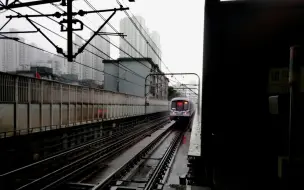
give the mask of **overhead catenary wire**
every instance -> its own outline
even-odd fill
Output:
[[[50,30],[42,25],[36,22],[35,22],[36,24],[42,27],[45,29],[55,34],[52,30]],[[92,52],[89,51],[91,53],[92,53],[97,56],[101,58],[104,59],[103,57],[101,57],[99,55],[97,55]],[[94,70],[99,70],[92,67],[89,67],[90,66],[84,65],[85,66],[90,68],[93,68]],[[57,36],[60,36],[60,35],[58,35],[57,33],[56,34]],[[79,64],[78,62],[74,62]],[[104,39],[109,42],[108,40]],[[78,45],[74,43],[75,45]],[[100,71],[100,72],[103,72],[103,71]],[[83,64],[80,64],[83,65]],[[133,47],[133,48],[135,48]],[[127,53],[125,52],[125,53]],[[93,30],[92,30],[93,31]],[[62,37],[62,36],[61,37]],[[101,36],[100,37],[101,37]],[[112,45],[113,45],[113,44]],[[115,46],[115,45],[114,46]],[[117,46],[116,46],[117,47]],[[96,48],[96,47],[95,47]],[[121,49],[120,49],[121,50]],[[88,51],[88,50],[87,50]],[[123,50],[122,50],[123,51]],[[126,71],[126,70],[125,71]]]
[[[46,50],[30,44],[20,41],[12,39],[11,39],[7,36],[2,34],[0,34],[2,36],[9,39],[28,46],[42,51],[53,55],[61,58],[65,59],[65,57],[51,52]],[[101,70],[99,70],[93,67],[91,67],[87,65],[80,63],[76,61],[73,61],[78,64],[92,69],[103,73],[114,77],[120,79],[124,80],[125,81],[136,85],[141,87],[145,87],[144,86],[133,82],[126,79],[121,78],[114,75]]]
[[[136,21],[137,23],[143,30],[149,38],[151,41],[160,52],[161,52],[160,48],[156,45],[158,44],[156,44],[148,33],[140,23],[131,11],[130,9],[129,11],[132,16]],[[115,1],[120,5],[122,5],[122,3],[118,0]],[[128,12],[125,12],[126,16],[127,14],[126,13]]]
[[[45,29],[59,37],[66,40],[68,39],[66,38],[44,26],[37,22],[30,19],[28,20],[30,20],[34,23]],[[90,45],[105,55],[111,58],[111,57],[99,49],[95,46],[91,44]],[[105,59],[105,58],[98,55],[93,52],[90,51],[86,49],[85,50],[94,55],[103,59]],[[123,66],[123,68],[125,68],[134,73],[131,74],[134,74],[138,76],[143,78],[143,76],[139,75],[133,71],[128,68]],[[40,14],[42,14],[42,13],[31,7],[27,7],[34,11]],[[49,17],[46,17],[53,21],[57,23],[59,23],[59,22]],[[22,14],[16,11],[12,10],[11,11],[16,13],[17,14],[21,15]],[[73,42],[73,44],[80,47],[79,45]],[[85,41],[86,40],[82,38],[82,37],[78,35],[81,38]],[[126,71],[128,70],[123,69]],[[74,62],[76,63],[75,60]]]
[[[130,47],[134,50],[141,56],[144,58],[146,57],[140,53],[142,52],[140,52],[127,40],[122,36],[119,36],[126,42],[127,42]],[[129,56],[130,57],[135,59],[137,58],[135,58],[128,53],[122,49],[120,48],[116,45],[110,42],[108,42],[118,49]],[[86,0],[85,0],[86,4],[93,10],[97,10],[93,5]],[[108,25],[117,33],[119,33],[119,31],[114,27],[113,26],[109,21],[107,24]],[[101,13],[97,13],[99,16],[100,17],[105,21],[107,19],[100,14]],[[90,27],[87,27],[86,25],[84,25],[88,28],[93,31]],[[146,65],[140,62],[143,65],[148,68]],[[101,36],[100,37],[106,40],[108,40]]]
[[[119,36],[126,42],[127,42],[130,47],[135,50],[138,54],[144,58],[145,58],[133,45],[122,36]],[[93,10],[98,10],[89,2],[87,1],[89,0],[84,0],[89,7]],[[112,26],[110,22],[107,23],[107,25],[109,25],[113,30],[114,31],[117,33],[119,33],[119,31],[114,27],[113,26],[113,25]],[[125,53],[129,56],[133,58],[135,57],[132,56],[128,53],[123,50],[115,45],[111,43],[114,46]],[[101,19],[102,18],[105,22],[106,18],[102,16],[98,11],[97,13]],[[137,62],[141,63],[144,66],[148,68],[146,65],[141,62],[137,60]],[[107,41],[108,40],[101,36],[99,37],[101,37]],[[91,30],[89,27],[88,28]],[[150,81],[151,83],[151,80]]]
[[[128,53],[107,39],[102,36],[98,35],[98,36],[106,41],[111,45],[112,45],[116,48],[128,55],[130,58],[134,59],[134,60],[142,65],[147,68],[150,69],[150,68],[136,58],[132,56]],[[51,4],[55,7],[61,11],[63,11],[63,12],[65,11],[58,6],[59,5]],[[84,26],[93,32],[95,31],[90,27],[84,23],[83,24]],[[81,37],[81,36],[75,33],[75,35],[77,35],[77,36],[85,41],[86,40]],[[114,60],[114,59],[108,56],[110,59]],[[141,78],[146,78],[143,76],[141,76]],[[77,9],[74,5],[73,8]],[[129,45],[131,45],[130,42]],[[132,46],[133,48],[135,47],[133,46]],[[136,75],[138,75],[137,72]],[[148,80],[151,81],[151,79]],[[103,18],[105,19],[104,16]],[[121,66],[123,66],[122,64]],[[101,16],[102,18],[102,15]]]
[[[132,70],[122,65],[121,66],[121,67],[116,63],[114,63],[117,67],[121,68],[125,68],[124,69],[126,72],[127,70],[133,74],[142,78],[144,78],[144,77],[136,73]],[[67,40],[67,38],[64,38],[66,37],[59,35],[61,34],[56,33],[53,31],[49,29],[38,23],[39,25],[40,26],[41,26],[49,31],[54,34],[65,40]],[[89,45],[90,45],[100,52],[106,56],[111,59],[114,59],[111,57],[107,54],[92,44],[90,42]],[[83,49],[86,51],[102,59],[106,59],[103,57],[102,57],[99,55],[93,52],[88,50],[89,49]],[[43,14],[39,11],[31,7],[28,7],[32,10],[42,15]],[[86,40],[79,35],[74,32],[73,32],[74,34],[86,42]],[[59,24],[59,22],[53,19],[48,16],[47,17],[47,18]],[[79,45],[77,45],[79,44],[73,42],[73,44],[79,47],[81,46]]]
[[[159,59],[162,64],[163,62],[163,64],[170,73],[171,73],[171,72],[168,67],[163,61],[161,58],[154,49],[146,38],[144,34],[142,32],[138,27],[137,25],[132,18],[128,13],[128,11],[124,10],[124,12],[129,19],[141,35],[150,47],[155,54]],[[129,10],[129,11],[135,19],[136,20],[138,24],[147,35],[154,44],[159,51],[160,51],[160,48],[158,47],[157,46],[146,30],[144,28],[136,18],[133,13]],[[116,0],[117,3],[121,6],[122,6],[122,3],[118,0]],[[187,85],[186,87],[192,91]],[[179,81],[175,76],[174,77],[175,79]]]
[[[145,29],[140,23],[131,11],[130,9],[129,11],[133,17],[137,22],[138,24],[146,34],[149,38],[154,44],[159,51],[160,51],[160,48],[158,47],[157,46],[153,40]],[[128,11],[124,10],[125,13],[132,23],[142,36],[145,40],[147,42],[149,42],[148,41],[142,33],[141,31],[135,23],[132,18],[128,13]],[[159,56],[151,45],[150,43],[146,43],[149,45],[155,54],[163,64],[170,73],[171,73],[171,72],[168,67],[163,61],[160,56]],[[116,0],[117,3],[121,6],[122,6],[122,3],[118,0]],[[186,85],[187,88],[191,91],[196,94],[195,92]],[[178,79],[174,76],[175,79],[180,83],[181,83]]]

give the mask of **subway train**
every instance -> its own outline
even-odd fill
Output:
[[[195,105],[189,98],[183,97],[175,97],[177,98],[173,98],[170,103],[170,120],[183,120],[188,121],[194,116],[195,112]]]

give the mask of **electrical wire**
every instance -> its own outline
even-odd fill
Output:
[[[99,35],[97,35],[101,38],[106,41],[111,45],[113,45],[113,46],[126,54],[131,58],[145,67],[149,69],[151,68],[147,66],[136,58],[132,56],[128,53],[104,37]],[[84,26],[93,32],[96,32],[93,29],[84,23],[83,24]],[[51,4],[59,10],[65,12],[65,11],[58,6],[54,4]],[[84,39],[80,36],[78,34],[74,33],[76,35],[80,38],[84,40],[85,42],[85,39]],[[79,11],[79,9],[78,9],[74,6],[72,7]],[[140,77],[144,79],[146,78],[142,76],[141,76]],[[115,60],[109,56],[108,57],[113,60]],[[151,79],[147,79],[151,82],[152,82]],[[133,74],[137,75],[139,74],[135,73]],[[89,20],[88,18],[87,20]],[[143,58],[145,58],[144,56]],[[123,66],[122,64],[121,66]],[[127,68],[126,66],[125,68]]]
[[[99,70],[95,68],[81,63],[76,61],[73,61],[78,64],[89,68],[103,73],[114,77],[118,79],[121,79],[128,82],[136,85],[141,87],[145,87],[144,86],[133,82],[126,79],[121,78],[114,75],[101,70]],[[44,49],[38,47],[21,41],[15,40],[13,41],[16,41],[17,42],[28,46],[39,50],[53,55],[61,58],[65,59],[65,57],[51,52]],[[8,36],[6,36],[2,34],[0,34],[0,35],[9,39],[11,39]],[[12,39],[10,40],[14,40]]]
[[[161,58],[154,49],[148,41],[145,36],[138,27],[134,21],[125,9],[124,11],[125,13],[129,19],[141,35],[153,51],[155,54],[163,64],[170,73],[171,73],[171,72],[168,67],[163,61]],[[158,50],[160,51],[160,47],[159,49],[153,40],[148,33],[132,13],[131,13],[133,17],[134,17],[138,24],[147,35],[150,39],[155,45]],[[122,3],[118,0],[116,0],[117,3],[121,6],[122,6]],[[192,91],[192,89],[190,89],[190,88],[186,86],[188,89]],[[175,76],[173,77],[177,80],[178,80]],[[129,12],[131,12],[130,9]]]
[[[50,30],[42,25],[34,21],[36,24],[53,33],[58,36],[63,37],[59,35],[60,34],[55,33],[51,30]],[[100,58],[104,59],[104,58],[99,56],[99,55],[94,54],[94,53],[87,50],[88,52],[92,53],[96,56],[100,57]],[[58,22],[53,19],[49,18],[50,19],[56,22]],[[110,43],[107,39],[103,38],[104,39]],[[94,70],[98,70],[92,67],[90,68],[93,68]],[[118,48],[116,45],[112,44],[113,45]],[[16,11],[12,11],[14,12],[18,13]],[[133,47],[132,45],[133,49],[137,50]],[[73,43],[76,45],[79,45],[77,44]],[[96,49],[99,49],[97,48],[94,46]],[[84,65],[88,67],[90,66]],[[33,10],[36,11],[37,13],[37,10]],[[91,45],[93,46],[94,45],[90,44]],[[102,52],[103,54],[105,53],[103,52]],[[92,28],[91,30],[93,31]],[[119,49],[121,50],[120,47]],[[126,51],[125,53],[127,54]],[[29,8],[31,8],[30,6]],[[42,14],[41,12],[40,14]],[[129,45],[131,45],[130,43]],[[106,53],[105,55],[107,55]],[[77,63],[76,61],[75,63]],[[82,63],[81,65],[83,65]],[[103,72],[102,70],[101,72]],[[135,74],[134,72],[133,74]]]
[[[156,44],[148,33],[140,23],[131,11],[130,9],[129,11],[134,19],[136,20],[138,24],[146,34],[149,38],[151,41],[160,52],[161,52],[160,48],[156,45],[158,44]],[[123,4],[118,0],[115,1],[121,6]],[[125,10],[125,13],[127,16],[126,12]]]
[[[138,53],[144,58],[145,58],[133,45],[122,36],[120,36],[124,41],[128,43],[128,45]],[[128,53],[123,50],[117,46],[110,42],[108,43],[110,43],[115,47],[122,51],[129,56],[135,59],[137,58],[135,58]],[[89,2],[87,1],[89,0],[84,0],[86,3],[91,9],[96,11],[97,9]],[[116,28],[112,26],[110,22],[108,22],[107,25],[109,25],[113,30],[114,31],[117,33],[119,33],[119,32]],[[98,11],[97,14],[101,17],[105,22],[106,18],[102,16]],[[140,62],[143,65],[148,68],[146,65]],[[89,28],[89,27],[85,25],[88,28],[93,31],[93,30]],[[104,37],[100,36],[101,37],[106,40]],[[152,82],[151,80],[150,82]]]
[[[150,39],[151,41],[152,42],[153,42],[157,49],[161,52],[159,47],[157,47],[157,46],[153,40],[148,33],[140,23],[131,11],[129,9],[129,11],[132,15],[135,20],[136,20],[138,24]],[[139,29],[131,17],[125,9],[124,11],[125,13],[130,20],[133,24],[135,27],[146,41],[147,42],[149,41],[145,38],[144,33],[143,35],[140,29]],[[170,73],[171,73],[171,72],[168,67],[162,60],[160,56],[158,55],[154,49],[150,44],[151,43],[147,43],[151,48],[155,54],[160,60]],[[195,92],[186,85],[184,86],[186,87],[191,91],[196,94]],[[122,3],[118,0],[116,0],[117,3],[121,6],[122,6]],[[178,79],[174,76],[175,79],[180,83]]]
[[[122,70],[128,71],[127,70],[133,74],[138,76],[142,78],[144,78],[144,77],[138,74],[126,67],[122,65],[121,65],[122,67],[119,66],[118,64],[114,63],[118,68],[119,68],[126,68]],[[49,29],[38,23],[39,26],[41,26],[49,31],[54,34],[65,40],[67,40],[68,39],[63,36]],[[112,59],[114,59],[109,56],[109,55],[105,53],[101,50],[92,44],[90,42],[89,45],[90,45],[103,54],[109,58]],[[88,50],[89,49],[83,49],[90,53],[104,60],[105,58],[93,52]],[[39,11],[31,7],[28,7],[32,10],[42,15],[43,14]],[[53,19],[48,16],[47,17],[47,18],[57,23],[58,24],[60,23],[54,19]],[[86,40],[79,35],[74,32],[73,33],[86,42]],[[79,47],[81,47],[81,46],[73,42],[73,44]]]
[[[142,55],[141,52],[140,52],[128,41],[122,36],[119,36],[126,42],[127,42],[130,47],[134,50],[141,56],[144,58],[146,57]],[[137,58],[135,58],[128,53],[122,49],[120,48],[116,45],[110,42],[108,42],[118,49],[124,53],[128,55],[128,56],[133,58],[135,59]],[[91,9],[96,11],[97,9],[90,3],[86,0],[84,0],[86,3]],[[119,33],[119,31],[114,27],[113,26],[109,21],[107,24],[108,25],[117,33]],[[97,13],[99,16],[100,17],[105,21],[107,19],[100,14],[101,13]],[[91,28],[85,25],[87,28],[93,31],[95,31],[91,29]],[[148,68],[145,64],[142,63],[144,66]],[[104,37],[100,36],[101,37],[104,39]]]

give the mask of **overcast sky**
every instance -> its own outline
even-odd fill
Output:
[[[160,33],[161,41],[161,46],[163,63],[168,67],[171,72],[194,72],[202,76],[203,42],[204,5],[204,0],[137,0],[131,4],[126,0],[118,0],[124,5],[130,8],[130,14],[139,15],[145,18],[146,24],[150,31],[154,30]],[[44,38],[39,33],[35,34],[27,34],[23,35],[27,42],[35,43],[42,48],[55,53],[54,47]],[[15,28],[18,30],[35,30],[25,19],[14,19],[1,31],[8,31],[9,28]],[[116,0],[88,0],[97,10],[119,7]],[[77,17],[95,30],[101,25],[103,21],[96,13],[82,17]],[[42,24],[53,31],[62,35],[67,36],[64,32],[60,32],[60,26],[47,18],[35,18],[34,20]],[[51,5],[41,5],[33,7],[41,12],[48,13],[53,13],[59,10]],[[54,42],[65,49],[66,45],[66,41],[47,31],[43,30]],[[126,16],[124,12],[117,12],[110,22],[119,31],[119,23],[120,19]],[[78,9],[91,10],[87,4],[82,0],[78,0],[74,2],[74,7]],[[179,81],[187,83],[197,81],[196,77],[176,77]],[[23,14],[38,14],[27,8],[14,9]],[[0,23],[4,23],[6,19],[5,15],[15,14],[10,11],[0,14]],[[119,50],[112,46],[111,49],[111,58],[117,58]],[[86,29],[81,32],[76,32],[85,38],[89,38],[90,32]],[[114,44],[119,45],[119,37],[111,37],[111,40]],[[107,26],[107,32],[114,32],[111,28]],[[110,13],[100,13],[106,18]],[[168,72],[164,65],[162,65],[162,71]],[[62,19],[56,19],[59,21]]]

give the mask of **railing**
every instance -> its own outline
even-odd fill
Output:
[[[54,81],[44,80],[28,77],[9,74],[0,72],[0,138],[16,135],[19,135],[55,129],[88,123],[133,116],[144,114],[144,98],[136,96],[113,92],[100,89],[86,87],[62,83]],[[168,110],[168,100],[161,100],[151,99],[148,113],[150,113]]]

